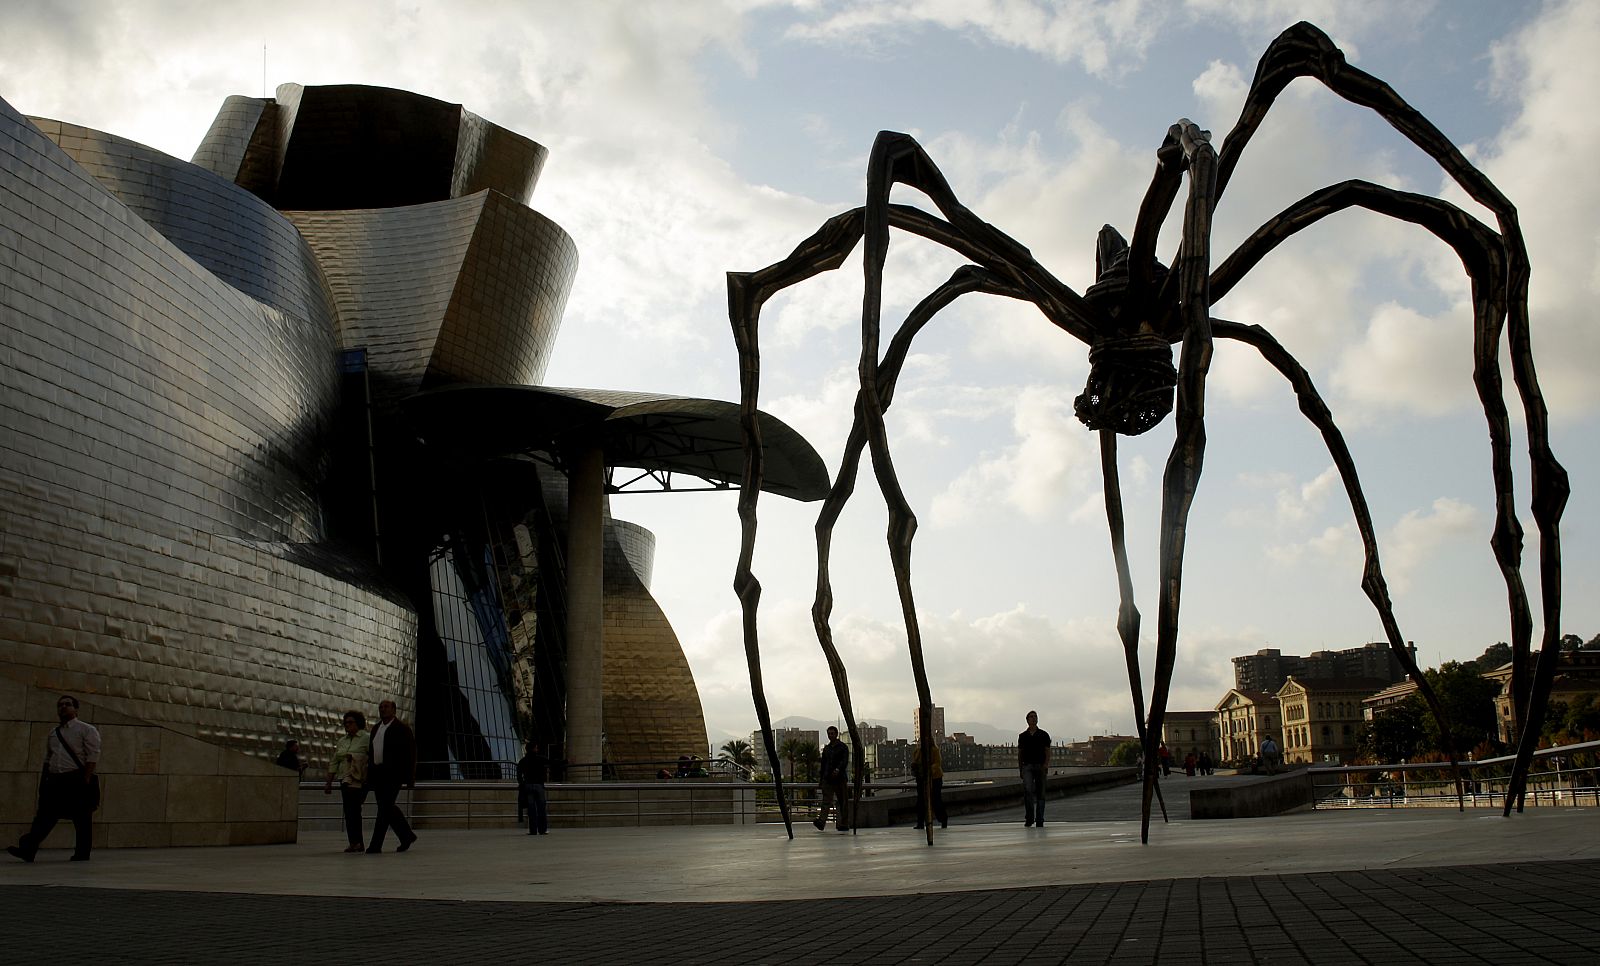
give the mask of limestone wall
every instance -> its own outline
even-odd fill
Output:
[[[122,714],[90,695],[78,694],[81,718],[99,729],[104,746],[98,767],[103,801],[94,818],[94,848],[229,845],[284,843],[296,841],[298,812],[297,775],[266,761],[228,750],[177,731]],[[56,725],[55,704],[59,695],[0,675],[0,839],[12,844],[27,828],[33,814],[47,736]],[[74,837],[71,822],[63,822],[45,842],[44,848],[71,848]]]

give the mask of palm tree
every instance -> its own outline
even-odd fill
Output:
[[[795,762],[801,755],[801,750],[807,743],[797,738],[791,737],[785,739],[779,747],[780,757],[788,763],[788,776],[791,781],[795,779]]]
[[[725,742],[721,749],[722,759],[735,765],[747,771],[753,771],[756,766],[756,760],[754,751],[748,742],[735,739]]]
[[[817,744],[813,742],[805,741],[800,744],[794,756],[805,768],[805,781],[816,781],[817,767],[820,761],[820,754]]]

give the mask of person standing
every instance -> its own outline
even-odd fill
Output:
[[[309,763],[302,754],[297,740],[291,739],[286,742],[284,749],[275,761],[278,766],[295,771],[302,780]]]
[[[841,832],[849,830],[848,809],[849,794],[848,788],[850,748],[840,740],[838,728],[831,726],[826,729],[829,741],[822,751],[820,765],[821,811],[813,824],[819,831],[825,829],[831,802],[837,801],[836,827]]]
[[[1279,768],[1279,747],[1272,737],[1268,736],[1262,742],[1260,746],[1260,755],[1269,775],[1276,774]]]
[[[360,711],[350,710],[343,715],[342,724],[344,732],[336,741],[335,752],[329,763],[324,789],[324,794],[331,794],[335,781],[339,782],[348,846],[344,851],[348,853],[364,852],[363,835],[362,808],[368,792],[367,783],[371,746],[370,735],[366,732],[364,715]]]
[[[1169,777],[1171,770],[1172,755],[1163,742],[1158,748],[1157,756],[1163,777]]]
[[[922,772],[924,767],[923,745],[919,743],[912,758],[912,773],[917,779],[917,819],[916,828],[923,829],[925,822],[930,820],[930,805],[932,819],[937,819],[941,828],[948,828],[948,817],[942,798],[942,758],[937,742],[930,742],[930,753],[926,759],[930,762],[926,785],[927,790],[925,798]]]
[[[97,729],[79,719],[79,702],[74,696],[62,695],[57,702],[58,726],[47,736],[45,758],[40,782],[36,814],[27,833],[21,836],[18,845],[6,848],[9,854],[26,862],[33,862],[40,846],[61,818],[70,819],[74,824],[75,846],[71,861],[89,861],[92,847],[92,814],[99,804],[98,782],[95,773],[101,750],[101,738]]]
[[[1018,738],[1018,758],[1023,786],[1026,827],[1043,826],[1044,805],[1051,739],[1047,732],[1037,727],[1038,717],[1036,711],[1029,711],[1026,716],[1027,728]]]
[[[548,833],[548,804],[546,784],[548,779],[549,761],[541,752],[541,746],[531,742],[526,746],[525,754],[518,764],[517,769],[520,796],[528,814],[528,835],[542,835]]]
[[[395,851],[406,852],[417,839],[404,814],[395,802],[402,787],[414,787],[416,757],[413,730],[396,716],[396,704],[391,700],[383,700],[379,707],[380,720],[373,730],[371,741],[372,754],[368,780],[377,804],[377,815],[370,843],[365,851],[369,854],[380,853],[388,829],[392,826],[400,843]]]

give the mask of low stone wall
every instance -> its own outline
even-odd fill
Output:
[[[120,713],[92,695],[74,694],[80,701],[80,718],[100,730],[103,748],[97,770],[103,801],[94,818],[94,848],[266,844],[296,841],[298,805],[296,774],[266,761],[224,749],[191,736]],[[0,675],[0,838],[11,844],[29,827],[36,805],[38,783],[48,734],[56,727],[57,692],[39,689]],[[43,844],[44,848],[72,848],[74,831],[70,822],[61,822]]]
[[[1300,771],[1217,787],[1190,790],[1190,819],[1221,819],[1271,816],[1312,806],[1314,789],[1309,771]]]
[[[948,814],[955,815],[1023,805],[1021,777],[1013,777],[1009,776],[961,785],[950,783],[955,776],[948,776],[941,793]],[[1137,779],[1137,770],[1131,767],[1085,767],[1051,773],[1046,780],[1046,801],[1058,799],[1131,783]],[[880,786],[872,797],[862,797],[857,812],[857,825],[864,828],[886,827],[896,823],[915,823],[916,797],[914,791],[887,791]]]
[[[551,828],[620,827],[756,823],[756,787],[742,783],[711,781],[651,781],[647,782],[564,783],[547,785]],[[517,827],[516,786],[509,782],[419,782],[415,789],[402,791],[397,803],[414,827],[420,829],[489,829]],[[341,800],[338,794],[324,795],[322,785],[307,783],[301,787],[301,827],[307,831],[330,831],[343,829]],[[369,828],[375,816],[374,799],[369,795],[363,810],[364,826]]]

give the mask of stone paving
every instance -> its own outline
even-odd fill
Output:
[[[347,855],[339,832],[304,832],[296,844],[259,847],[103,850],[89,863],[68,862],[66,850],[47,850],[31,865],[0,856],[0,966],[82,958],[111,963],[624,963],[1018,963],[1213,964],[1600,963],[1600,808],[1541,808],[1507,819],[1491,811],[1433,809],[1295,813],[1271,818],[1160,823],[1142,845],[1137,822],[1104,819],[1129,811],[1114,789],[1099,803],[1050,804],[1048,828],[1024,829],[1009,811],[960,818],[929,847],[922,834],[903,827],[820,833],[802,824],[791,841],[780,826],[713,826],[555,830],[533,838],[518,830],[428,830],[408,854]]]
[[[1222,877],[822,900],[714,903],[477,902],[266,895],[0,885],[8,925],[0,962],[29,963],[80,959],[132,964],[228,962],[259,964],[326,962],[431,963],[472,962],[761,964],[819,961],[872,964],[954,963],[1279,964],[1531,963],[1592,964],[1600,961],[1600,862],[1589,860],[1291,875]]]

